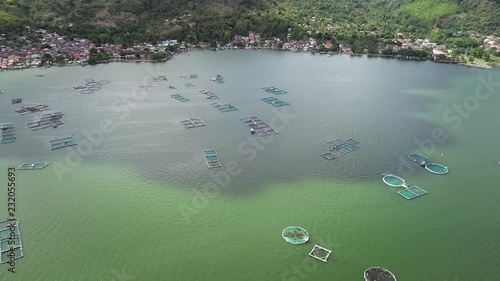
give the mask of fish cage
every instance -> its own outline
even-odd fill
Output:
[[[273,128],[268,125],[263,121],[260,119],[256,117],[249,117],[247,118],[243,118],[239,120],[243,122],[243,123],[251,129],[260,137],[274,135],[278,134],[278,132]]]
[[[403,187],[406,185],[405,181],[401,178],[397,176],[390,174],[383,174],[383,179],[384,183],[392,187]]]
[[[364,277],[365,281],[397,281],[395,275],[387,269],[382,267],[372,267],[367,269],[366,269],[364,273]]]
[[[436,163],[429,163],[425,165],[425,169],[430,172],[436,174],[443,175],[448,173],[448,169],[446,166]]]
[[[306,243],[309,239],[309,234],[304,228],[297,226],[287,226],[282,232],[282,238],[287,242],[291,244],[297,245]]]
[[[36,163],[24,164],[19,167],[19,170],[39,170],[43,169],[49,165],[49,163],[47,162],[40,162]]]
[[[13,259],[16,260],[21,258],[24,256],[24,252],[23,247],[19,225],[19,221],[15,218],[11,218],[0,222],[0,264],[3,264],[9,262]]]
[[[314,258],[324,262],[327,262],[332,252],[331,250],[325,248],[318,245],[315,245],[308,255]]]

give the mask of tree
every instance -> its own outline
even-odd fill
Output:
[[[55,62],[58,63],[63,63],[65,58],[63,57],[65,56],[59,55],[57,57],[56,55]]]

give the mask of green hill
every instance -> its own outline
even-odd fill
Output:
[[[27,24],[36,28],[46,28],[66,35],[87,37],[97,41],[115,42],[150,41],[167,38],[187,39],[191,41],[211,40],[228,41],[234,34],[245,34],[249,31],[260,32],[264,37],[273,36],[285,37],[289,27],[293,28],[292,38],[302,38],[306,35],[304,25],[311,25],[320,30],[329,23],[335,25],[338,33],[366,31],[388,36],[397,32],[413,33],[417,36],[434,35],[441,33],[453,34],[458,31],[468,31],[482,33],[498,33],[500,22],[500,0],[256,0],[195,0],[189,1],[167,0],[0,0],[0,33],[21,34]],[[196,27],[188,27],[188,22],[196,22]],[[309,19],[314,16],[318,18],[314,23]]]

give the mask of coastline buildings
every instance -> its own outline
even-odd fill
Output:
[[[55,33],[51,33],[46,30],[40,29],[32,32],[37,39],[22,37],[18,39],[26,43],[21,47],[16,47],[6,39],[4,35],[0,33],[0,70],[7,70],[41,66],[46,62],[58,65],[79,65],[83,62],[89,61],[92,52],[108,54],[109,61],[134,61],[147,59],[146,54],[155,54],[169,50],[180,53],[191,49],[210,48],[211,44],[207,42],[200,42],[196,45],[174,39],[165,40],[157,44],[139,43],[126,47],[120,44],[107,44],[98,45],[87,39],[76,39],[70,40]],[[288,28],[288,37],[281,39],[276,37],[264,38],[257,32],[252,31],[245,35],[236,34],[232,37],[232,41],[223,46],[217,44],[219,48],[248,49],[277,49],[294,52],[308,52],[324,54],[329,53],[337,53],[351,55],[355,55],[351,46],[339,44],[334,39],[319,41],[311,37],[298,40],[291,40],[292,29]],[[440,45],[427,39],[414,39],[404,38],[404,34],[396,33],[393,38],[381,39],[377,49],[379,55],[396,55],[401,53],[406,54],[405,50],[415,50],[427,52],[427,57],[445,59],[456,56],[450,46]],[[469,37],[480,42],[479,48],[489,52],[500,52],[500,39],[493,35],[485,35],[471,34]],[[309,34],[318,33],[313,24],[305,25]],[[330,24],[326,28],[334,31],[339,26]],[[189,26],[195,29],[196,23],[190,22]]]

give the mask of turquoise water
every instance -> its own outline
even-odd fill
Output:
[[[15,275],[7,272],[8,265],[0,265],[0,278],[8,280],[158,280],[167,277],[172,280],[362,280],[364,270],[371,266],[385,266],[401,280],[493,280],[500,274],[499,201],[500,159],[498,109],[500,103],[498,86],[486,80],[500,81],[499,72],[479,70],[431,63],[337,56],[329,57],[266,51],[192,52],[161,64],[116,64],[0,73],[0,87],[8,90],[0,98],[0,122],[16,124],[16,143],[0,145],[1,185],[5,186],[7,167],[42,161],[52,162],[45,170],[17,172],[16,216],[20,218],[25,257],[18,261]],[[54,110],[64,111],[64,125],[34,132],[26,128],[28,117],[15,114],[9,99],[22,96],[24,103],[47,103]],[[394,173],[429,193],[413,201],[404,199],[380,180],[382,173]],[[329,150],[323,144],[336,138],[360,140],[360,148],[331,161],[320,157]],[[452,172],[445,176],[431,174],[406,158],[411,153],[424,154],[449,167]],[[253,136],[239,119],[256,116],[278,130],[278,135],[263,137]],[[297,224],[309,231],[310,241],[303,245],[290,245],[281,238],[282,229]],[[288,102],[289,106],[274,108],[259,100],[270,95],[260,88],[273,85],[288,92],[279,98]],[[88,78],[112,81],[95,94],[81,95],[73,87]],[[222,96],[218,102],[235,105],[239,110],[222,114],[210,106],[201,88]],[[79,146],[51,151],[47,140],[73,135]],[[307,255],[315,243],[333,251],[328,264],[315,260]],[[208,169],[203,152],[207,149],[217,149],[222,168]],[[159,75],[166,75],[170,81],[157,83],[146,91],[137,90],[138,86]],[[185,130],[180,121],[200,117],[208,126]],[[6,216],[6,191],[0,192],[0,215]],[[171,98],[171,94],[180,94],[190,100],[182,103]],[[210,81],[218,73],[224,77],[225,85]],[[197,72],[198,79],[185,80],[181,75]],[[454,112],[455,105],[464,107],[464,112]],[[184,87],[183,82],[191,82],[195,87]]]

